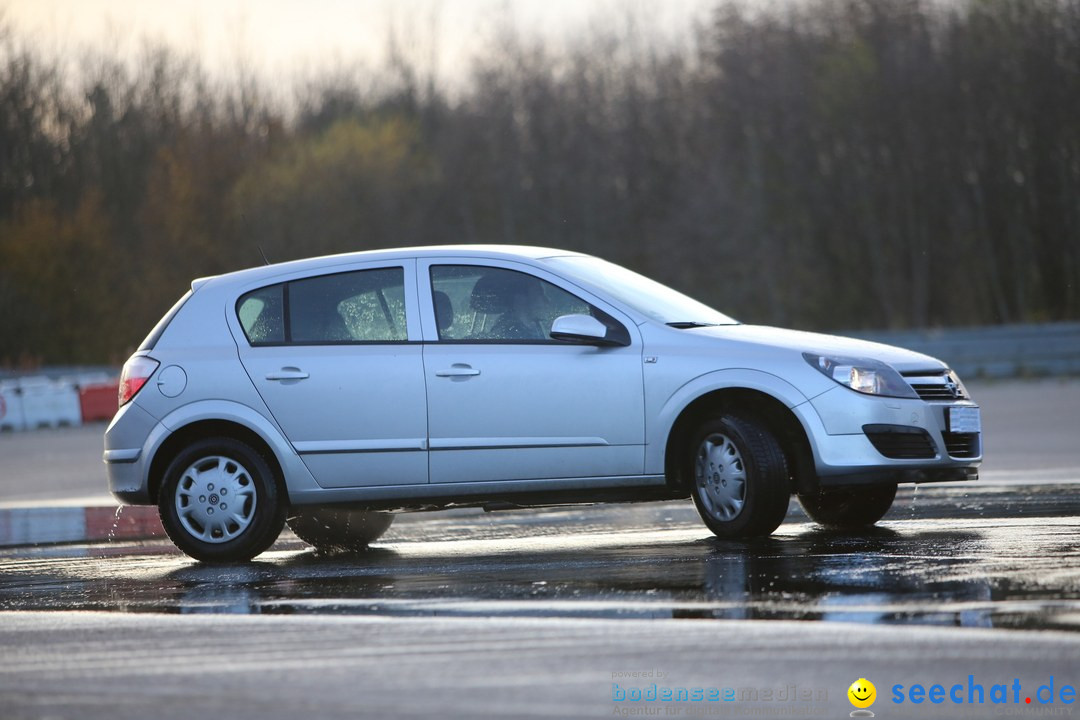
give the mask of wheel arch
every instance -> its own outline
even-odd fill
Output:
[[[789,404],[763,389],[738,385],[705,390],[685,404],[674,419],[666,436],[664,446],[664,471],[668,484],[681,493],[690,491],[691,481],[683,461],[688,451],[686,444],[693,432],[707,417],[724,413],[731,413],[760,422],[776,437],[784,453],[789,471],[790,490],[804,492],[816,487],[816,476],[813,453],[806,429]]]
[[[299,475],[297,466],[301,463],[286,441],[264,417],[249,418],[244,411],[234,412],[233,404],[217,402],[197,403],[180,409],[164,419],[159,426],[168,430],[153,449],[147,472],[147,488],[151,502],[156,503],[165,472],[169,464],[183,448],[198,440],[211,437],[229,437],[247,444],[262,455],[274,473],[283,501],[289,503],[289,482]],[[314,485],[314,480],[307,474],[307,478]]]

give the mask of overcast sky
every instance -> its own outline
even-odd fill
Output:
[[[26,37],[46,52],[75,57],[82,48],[106,49],[128,59],[136,58],[147,41],[166,44],[198,56],[212,73],[231,74],[241,61],[261,75],[286,78],[343,64],[376,63],[385,51],[389,29],[394,27],[411,47],[437,47],[437,66],[444,77],[460,77],[477,51],[492,37],[494,27],[509,20],[522,33],[555,42],[595,27],[625,21],[628,14],[637,19],[644,32],[662,42],[678,36],[713,5],[715,0],[0,0],[0,13],[20,37]]]

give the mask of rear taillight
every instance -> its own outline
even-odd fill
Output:
[[[131,356],[124,366],[121,375],[119,386],[118,406],[122,407],[138,393],[159,365],[157,361],[145,356]]]

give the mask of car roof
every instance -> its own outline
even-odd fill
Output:
[[[250,282],[265,278],[269,279],[288,273],[322,269],[348,263],[446,256],[450,255],[465,258],[486,258],[504,260],[534,260],[543,258],[563,256],[579,256],[583,253],[550,248],[512,245],[459,244],[385,249],[329,255],[258,266],[221,275],[198,278],[191,283],[193,289],[210,282]]]

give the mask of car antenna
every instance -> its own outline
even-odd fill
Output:
[[[271,264],[261,246],[262,245],[257,245],[257,246],[264,261],[265,265],[269,266]]]

